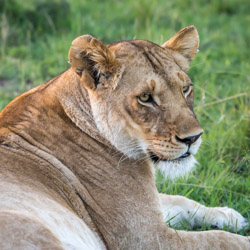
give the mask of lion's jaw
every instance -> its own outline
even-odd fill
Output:
[[[101,103],[94,98],[90,98],[91,106],[94,119],[97,127],[100,132],[100,134],[104,136],[115,148],[129,158],[137,160],[145,157],[145,151],[146,143],[142,143],[144,142],[138,138],[134,136],[129,131],[126,126],[126,122],[121,119],[115,115],[112,111],[106,108],[106,106]]]

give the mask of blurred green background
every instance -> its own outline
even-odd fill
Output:
[[[108,43],[120,40],[143,39],[161,44],[176,33],[181,28],[192,24],[197,27],[200,37],[200,51],[191,65],[189,74],[194,81],[196,114],[205,131],[203,138],[203,144],[197,158],[200,164],[188,178],[166,182],[159,173],[157,177],[157,184],[159,191],[174,194],[184,195],[209,206],[232,206],[249,219],[249,186],[250,182],[249,149],[249,139],[247,135],[249,127],[249,117],[248,104],[250,63],[249,65],[250,23],[250,6],[248,0],[167,0],[112,1],[56,0],[0,0],[0,110],[10,101],[22,92],[47,81],[69,67],[67,63],[67,53],[72,40],[76,37],[83,34],[91,34]],[[248,228],[239,232],[245,236],[248,232]],[[179,227],[188,229],[188,225],[179,225]]]

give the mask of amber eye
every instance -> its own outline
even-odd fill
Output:
[[[185,86],[185,88],[184,86],[182,90],[184,94],[187,94],[189,92],[190,88],[190,86]]]
[[[147,93],[144,93],[140,95],[139,98],[140,101],[145,103],[146,102],[151,102],[153,99],[151,95]]]

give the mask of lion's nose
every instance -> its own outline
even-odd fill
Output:
[[[184,143],[189,146],[195,142],[202,134],[204,132],[199,133],[198,135],[188,136],[190,137],[181,138],[177,136],[176,135],[176,140],[181,142]]]

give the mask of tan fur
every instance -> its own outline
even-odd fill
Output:
[[[165,161],[158,164],[164,171],[186,173],[194,161],[193,157],[200,144],[200,138],[189,147],[180,140],[200,134],[202,130],[192,110],[192,87],[187,95],[182,92],[183,88],[192,83],[184,71],[188,68],[187,54],[191,59],[197,48],[198,38],[195,27],[188,27],[163,47],[144,41],[122,42],[106,46],[100,41],[88,35],[80,37],[73,41],[69,54],[70,69],[49,82],[26,93],[17,98],[4,108],[0,115],[0,221],[1,249],[9,249],[13,247],[20,249],[32,249],[32,243],[39,249],[45,248],[50,249],[236,249],[249,249],[249,242],[245,237],[221,231],[197,232],[176,231],[167,227],[164,221],[160,197],[155,186],[153,165],[149,155],[149,150]],[[157,104],[141,103],[138,97],[143,93],[148,93],[152,95]],[[191,155],[185,159],[179,158],[189,149]],[[181,46],[184,41],[186,50]]]

